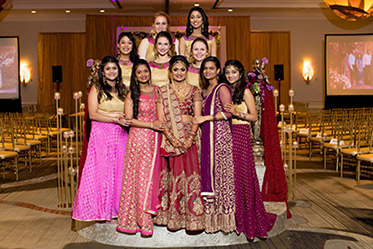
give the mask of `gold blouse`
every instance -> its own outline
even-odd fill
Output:
[[[120,63],[120,65],[122,72],[122,76],[123,84],[127,87],[131,86],[130,85],[130,81],[132,70],[132,63],[131,63],[127,65],[121,65]]]
[[[199,69],[193,67],[189,67],[186,78],[186,82],[191,85],[196,86],[200,89],[200,82]]]
[[[243,102],[242,100],[241,104],[237,105],[234,105],[235,109],[235,111],[244,113],[248,113],[248,109],[244,100]],[[232,123],[233,124],[246,124],[250,125],[250,122],[245,120],[238,119],[234,117],[233,116]]]
[[[148,47],[146,53],[146,61],[150,62],[155,60],[155,52],[154,41],[152,37],[149,37],[148,40]]]
[[[118,94],[116,93],[111,93],[112,97],[112,99],[110,100],[108,100],[106,95],[104,92],[101,98],[98,107],[98,113],[108,116],[113,116],[111,117],[119,116],[124,113],[124,100],[119,99]]]
[[[149,65],[151,69],[151,77],[152,85],[160,87],[169,84],[168,70],[169,66],[169,62],[163,64],[159,64],[154,62],[150,62]]]

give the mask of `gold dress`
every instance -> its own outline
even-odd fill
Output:
[[[153,61],[149,63],[151,70],[152,85],[157,86],[159,87],[164,86],[169,84],[168,70],[169,66],[169,62],[165,63],[157,63]]]
[[[121,67],[122,75],[123,84],[128,88],[130,87],[130,80],[131,76],[132,68],[133,63],[123,63],[123,61],[119,61],[120,67]]]
[[[199,68],[196,68],[192,66],[191,65],[188,69],[187,75],[186,78],[187,83],[191,85],[196,86],[201,90],[200,85],[200,79],[199,72]]]

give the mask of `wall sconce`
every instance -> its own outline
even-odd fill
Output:
[[[312,79],[314,75],[314,70],[310,61],[308,60],[304,60],[303,64],[302,75],[303,78],[308,85]]]
[[[31,78],[31,72],[29,66],[24,62],[23,61],[20,65],[20,77],[21,83],[26,84],[30,82]]]

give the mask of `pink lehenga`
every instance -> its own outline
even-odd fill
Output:
[[[201,197],[201,177],[197,146],[194,143],[184,154],[177,148],[173,147],[164,134],[161,149],[161,182],[159,191],[160,207],[159,213],[155,219],[155,223],[159,225],[167,225],[168,229],[173,230],[185,229],[191,231],[204,230],[204,218],[203,201]],[[195,102],[202,101],[200,91],[196,86],[192,86],[189,92],[183,100],[179,99],[172,86],[162,86],[160,92],[158,102],[162,103],[166,123],[170,132],[181,142],[185,142],[192,127],[192,123],[183,122],[183,115],[193,117],[194,113],[193,107]]]
[[[151,129],[134,127],[131,127],[126,148],[126,153],[123,172],[123,185],[120,200],[120,206],[118,220],[117,230],[121,232],[130,233],[134,233],[141,232],[142,235],[152,235],[154,225],[152,216],[157,213],[158,200],[157,196],[159,184],[160,157],[159,152],[159,133]],[[146,122],[153,122],[157,120],[156,103],[156,92],[154,88],[154,96],[150,96],[140,93],[139,112],[137,119]]]
[[[100,220],[111,220],[118,216],[120,192],[122,185],[122,176],[123,166],[127,136],[127,130],[118,124],[92,121],[90,135],[85,163],[83,168],[80,182],[76,197],[73,206],[72,219],[87,221]],[[98,112],[110,116],[117,116],[119,112],[123,113],[124,106],[124,102],[118,98],[116,94],[113,94],[113,98],[107,101],[104,95],[99,104],[99,108]]]

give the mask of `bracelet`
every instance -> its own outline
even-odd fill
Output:
[[[118,118],[116,117],[114,117],[114,123],[118,123]]]
[[[225,112],[221,112],[222,115],[225,120],[227,120],[227,118],[225,114],[223,113]]]
[[[216,114],[214,114],[213,117],[213,121],[216,121]]]
[[[154,127],[153,122],[151,122],[150,125],[151,129],[155,128]]]

